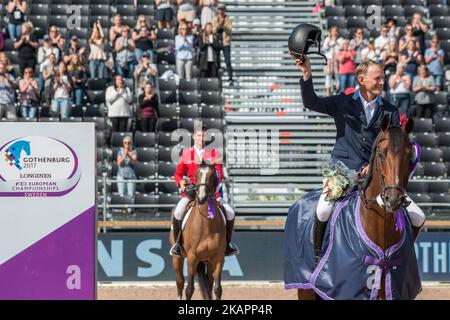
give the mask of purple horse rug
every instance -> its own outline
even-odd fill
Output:
[[[314,220],[316,207],[322,190],[316,190],[310,192],[303,198],[290,207],[285,228],[284,251],[285,256],[284,279],[286,289],[313,289],[322,299],[353,300],[374,300],[378,295],[381,282],[382,269],[386,271],[385,284],[385,295],[388,300],[399,300],[414,299],[422,289],[417,260],[414,249],[414,242],[412,226],[407,213],[404,209],[398,214],[398,223],[402,228],[402,236],[400,241],[384,252],[368,238],[362,227],[360,219],[360,200],[356,192],[352,192],[336,204],[335,209],[328,223],[321,254],[321,258],[317,267],[313,271],[313,256],[312,227]]]

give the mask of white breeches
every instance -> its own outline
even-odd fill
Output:
[[[177,204],[174,213],[175,218],[179,220],[181,219],[184,212],[185,212],[186,208],[189,203],[189,199],[187,198],[181,198]],[[229,221],[233,220],[235,218],[235,214],[231,206],[227,203],[223,202],[223,200],[219,198],[219,202],[221,202],[225,210],[226,220]]]
[[[410,218],[411,222],[414,227],[419,227],[423,225],[425,221],[425,214],[408,195],[406,200],[412,202],[406,208]],[[333,209],[334,203],[333,201],[329,202],[325,201],[326,194],[321,194],[317,207],[316,212],[317,218],[322,222],[328,221],[331,215]],[[384,205],[382,201],[380,196],[378,196],[377,201],[380,206]]]

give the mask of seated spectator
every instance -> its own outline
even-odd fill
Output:
[[[180,23],[178,30],[178,34],[175,38],[175,47],[176,65],[177,73],[180,79],[191,79],[191,72],[193,56],[193,36],[188,34],[188,26],[184,23]]]
[[[139,97],[139,106],[141,122],[141,127],[143,132],[154,132],[155,130],[156,121],[158,116],[158,109],[159,103],[157,94],[154,92],[153,87],[149,82],[144,86],[143,93]]]
[[[105,70],[104,72],[106,58],[105,47],[105,43],[106,41],[100,21],[95,21],[93,25],[93,31],[89,40],[90,52],[88,59],[89,63],[90,78],[103,78],[105,75]]]
[[[11,74],[14,78],[16,77],[15,73],[14,66],[11,62],[6,52],[0,52],[0,63],[4,63],[6,67],[7,73]]]
[[[355,75],[356,65],[355,61],[356,55],[356,50],[351,50],[349,44],[349,40],[345,39],[342,44],[341,50],[338,52],[337,59],[339,64],[338,68],[339,78],[339,92],[341,93],[345,91],[345,89],[355,87]]]
[[[390,89],[389,93],[390,101],[392,104],[398,108],[400,114],[408,115],[409,108],[411,103],[410,97],[411,89],[411,79],[409,75],[405,72],[406,66],[402,63],[398,63],[395,74],[391,75],[389,78],[389,85]]]
[[[60,116],[61,120],[71,117],[71,93],[73,89],[71,82],[67,73],[67,68],[65,63],[62,61],[58,64],[58,68],[55,74],[53,81],[52,87],[54,94],[51,102],[50,113],[52,116],[56,117]]]
[[[380,34],[375,40],[375,47],[380,53],[381,54],[385,56],[388,50],[390,40],[388,36],[388,28],[385,24],[381,27]]]
[[[136,92],[136,96],[139,97],[143,91],[145,84],[150,83],[154,86],[156,86],[156,77],[158,73],[157,66],[150,61],[150,57],[148,53],[144,53],[141,58],[141,60],[134,73],[136,86],[137,88]]]
[[[121,36],[122,32],[122,30],[124,26],[121,22],[121,18],[120,14],[115,14],[113,20],[113,25],[110,27],[109,32],[109,38],[111,47],[114,48],[115,44],[115,41]]]
[[[431,42],[431,47],[425,50],[425,63],[427,64],[429,72],[434,78],[437,91],[443,90],[444,78],[444,55],[445,55],[444,51],[441,47],[440,49],[439,40],[437,36],[433,36]]]
[[[157,21],[157,28],[160,29],[165,29],[163,28],[171,29],[172,27],[173,14],[172,1],[170,0],[155,0],[156,10],[155,18]]]
[[[132,39],[135,44],[135,53],[136,61],[140,62],[141,57],[144,52],[150,54],[150,61],[153,62],[154,60],[153,45],[153,41],[156,40],[156,34],[154,30],[148,23],[144,15],[139,15],[136,26],[132,34]]]
[[[58,48],[60,52],[60,56],[62,56],[62,54],[64,51],[65,45],[65,41],[62,35],[58,30],[57,26],[53,25],[50,28],[49,34],[52,44],[55,48]]]
[[[56,56],[53,52],[49,57],[47,62],[43,64],[42,69],[43,85],[43,89],[41,97],[41,101],[43,104],[48,106],[51,102],[52,96],[52,86],[53,80],[57,70],[57,65]]]
[[[26,21],[25,19],[28,9],[28,4],[26,0],[10,0],[8,3],[6,8],[9,20],[8,25],[9,38],[15,40],[21,36],[22,24]]]
[[[18,55],[20,71],[21,75],[22,75],[26,67],[30,67],[34,70],[37,63],[36,50],[39,46],[39,44],[36,38],[33,33],[33,27],[31,22],[26,22],[22,24],[22,33],[20,37],[14,43],[14,48],[18,50]]]
[[[123,26],[121,37],[118,38],[115,43],[115,50],[116,54],[115,69],[116,73],[120,75],[132,79],[135,65],[135,45],[133,41],[130,36],[130,30],[128,26]]]
[[[328,60],[328,64],[324,67],[325,79],[325,83],[326,95],[329,96],[332,94],[333,89],[338,87],[337,77],[338,71],[337,55],[343,40],[339,35],[339,31],[336,26],[332,26],[329,30],[329,34],[325,39],[322,46],[323,52]],[[336,83],[332,84],[334,80]]]
[[[107,88],[105,96],[106,104],[108,110],[107,113],[112,123],[112,131],[124,132],[127,131],[128,125],[128,121],[132,114],[131,115],[132,94],[129,88],[125,86],[125,84],[121,75],[116,75],[113,81],[113,85]]]
[[[73,35],[68,46],[65,51],[64,55],[63,60],[66,64],[69,64],[73,57],[73,56],[77,55],[82,64],[83,63],[85,58],[84,54],[86,50],[86,47],[82,47],[80,46],[78,37],[75,35]]]
[[[127,195],[133,198],[135,194],[136,184],[135,182],[125,182],[128,180],[133,180],[137,179],[134,168],[138,160],[137,154],[132,145],[132,138],[129,136],[125,136],[123,139],[123,147],[119,151],[116,159],[118,167],[117,180],[122,181],[117,183],[118,191],[121,196]]]
[[[69,61],[68,70],[70,79],[72,83],[73,89],[73,104],[77,106],[81,106],[82,104],[83,96],[85,88],[85,83],[87,78],[86,73],[85,67],[81,60],[79,55],[73,54],[70,63]]]
[[[218,65],[217,56],[215,53],[218,48],[218,43],[217,34],[213,33],[212,23],[207,23],[205,26],[204,32],[200,35],[199,40],[199,47],[200,51],[199,56],[199,67],[201,71],[201,77],[218,77],[218,71],[217,73]]]
[[[16,84],[12,75],[10,75],[7,71],[5,63],[0,63],[0,118],[5,117],[9,119],[16,119],[15,96],[15,92]]]
[[[413,83],[413,91],[415,94],[416,109],[415,116],[419,117],[432,118],[434,111],[434,92],[436,88],[434,78],[429,74],[428,69],[425,65],[421,65],[418,69],[418,76],[415,77]]]
[[[216,9],[219,1],[217,0],[199,0],[199,4],[201,8],[201,25],[204,29],[207,23],[211,23],[213,18],[215,17],[217,13]]]
[[[355,50],[356,53],[355,62],[358,65],[362,62],[361,53],[364,48],[367,47],[368,43],[367,39],[364,39],[363,33],[363,29],[361,28],[356,28],[353,37],[350,41],[350,46],[351,50]]]
[[[426,34],[428,30],[428,26],[424,23],[421,12],[417,12],[415,13],[414,13],[411,19],[411,25],[413,29],[413,34],[415,38],[421,54],[423,54],[425,50],[425,34]]]
[[[406,71],[410,76],[411,80],[412,78],[413,80],[417,73],[417,68],[422,62],[422,56],[419,50],[417,49],[415,40],[409,40],[406,49],[401,52],[400,54],[399,61],[404,64],[406,65]]]
[[[361,55],[362,61],[366,60],[370,60],[375,62],[380,63],[385,59],[385,51],[384,53],[379,51],[375,46],[375,42],[374,38],[370,38],[368,42],[368,46],[361,51]]]
[[[412,25],[409,23],[407,23],[404,28],[405,28],[405,35],[401,37],[399,41],[398,50],[400,53],[406,49],[408,41],[413,40],[414,40],[415,42],[416,38],[414,35],[414,33]],[[420,46],[418,42],[414,43],[416,44],[417,49],[420,49]]]
[[[34,77],[34,73],[32,69],[28,67],[24,72],[24,77],[19,82],[19,88],[20,96],[19,100],[20,104],[21,116],[24,118],[36,118],[37,113],[38,97],[38,83]]]
[[[195,4],[197,3],[197,0],[177,0],[178,9],[177,18],[179,25],[183,22],[189,25],[192,23],[196,16]]]
[[[389,43],[389,47],[383,62],[385,73],[388,76],[396,72],[396,66],[398,62],[399,56],[399,54],[397,50],[397,46],[395,41],[390,41]]]
[[[387,17],[385,25],[387,26],[388,30],[388,36],[391,42],[395,42],[397,44],[398,41],[400,36],[400,29],[397,25],[397,20],[391,17]]]
[[[53,47],[52,44],[51,40],[49,35],[45,35],[43,38],[43,46],[39,47],[38,52],[37,58],[37,62],[39,66],[39,75],[38,79],[39,91],[39,96],[41,96],[44,85],[43,70],[45,64],[47,64],[49,59],[52,54],[55,56],[55,60],[58,61],[59,59],[59,52],[58,48]]]

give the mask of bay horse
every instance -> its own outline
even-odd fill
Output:
[[[225,218],[218,208],[215,197],[216,191],[219,181],[215,169],[215,163],[209,164],[202,163],[198,168],[195,174],[195,184],[196,194],[194,203],[188,219],[183,230],[180,233],[182,246],[184,250],[187,261],[188,280],[185,294],[187,300],[191,300],[194,292],[194,282],[195,274],[197,274],[200,288],[203,299],[208,300],[213,298],[212,292],[214,288],[215,299],[220,300],[222,296],[221,276],[224,263],[226,247],[226,231]],[[182,299],[182,295],[184,284],[183,266],[185,257],[172,256],[172,264],[176,273],[177,295],[177,299]],[[171,247],[174,243],[173,231],[170,231],[170,241]]]
[[[365,179],[359,186],[361,224],[369,239],[384,251],[401,240],[402,233],[396,229],[394,214],[402,207],[406,207],[410,204],[406,200],[406,187],[408,182],[412,159],[413,147],[409,140],[408,135],[413,130],[414,124],[413,120],[409,118],[404,128],[390,125],[390,115],[384,115],[381,121],[381,131],[374,142],[370,162],[369,173]],[[311,289],[298,289],[298,300],[314,300],[321,298]],[[381,287],[378,291],[378,299],[386,300],[384,280],[387,272],[382,271]],[[384,203],[383,207],[379,206],[376,199],[380,195]],[[415,239],[418,235],[420,228],[413,228]]]

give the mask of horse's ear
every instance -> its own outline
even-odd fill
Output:
[[[408,117],[405,127],[405,131],[407,135],[408,134],[412,132],[414,127],[414,121],[412,117]]]
[[[390,124],[390,116],[387,114],[386,114],[382,117],[381,124],[381,129],[382,131],[386,131],[389,128]]]

